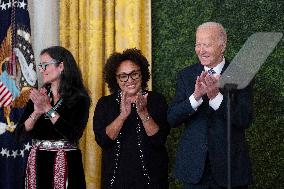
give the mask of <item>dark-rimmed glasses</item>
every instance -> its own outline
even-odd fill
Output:
[[[39,64],[38,65],[39,69],[43,69],[41,70],[45,71],[47,66],[51,64],[57,64],[61,62],[59,61],[53,60],[49,62],[43,62]]]
[[[127,82],[130,76],[133,80],[139,79],[137,78],[140,78],[141,75],[140,70],[135,70],[127,74],[125,73],[119,74],[115,76],[122,82]]]

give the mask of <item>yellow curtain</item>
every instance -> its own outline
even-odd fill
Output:
[[[135,47],[141,49],[151,64],[151,0],[60,0],[60,44],[70,50],[76,59],[83,74],[84,83],[89,89],[92,100],[88,124],[83,136],[80,141],[80,145],[83,155],[83,160],[87,185],[87,189],[100,189],[101,148],[96,144],[92,126],[92,119],[95,106],[100,97],[109,93],[104,85],[102,72],[103,66],[108,56],[115,51],[121,51],[127,48]],[[151,89],[151,83],[149,85]]]

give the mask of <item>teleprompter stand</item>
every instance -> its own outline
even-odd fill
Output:
[[[228,67],[224,72],[220,78],[219,87],[224,89],[225,93],[227,97],[227,143],[228,144],[227,151],[227,181],[228,179],[227,188],[231,189],[232,185],[231,180],[231,121],[231,100],[235,90],[241,89],[245,88],[249,84],[269,55],[273,50],[281,39],[283,34],[279,32],[258,32],[260,33],[255,33],[249,37],[243,46],[238,53],[234,58]]]

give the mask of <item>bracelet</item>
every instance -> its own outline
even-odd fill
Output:
[[[46,111],[45,116],[50,119],[50,118],[54,118],[57,114],[57,112],[52,108],[47,112]]]
[[[33,114],[29,115],[29,119],[30,118],[34,121],[36,121],[36,118],[31,115]]]
[[[146,117],[142,119],[141,117],[142,124],[143,123],[144,123],[150,120],[151,117],[149,116],[151,115],[147,115]]]

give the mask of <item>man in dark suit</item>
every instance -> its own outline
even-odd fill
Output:
[[[210,188],[219,189],[226,188],[228,182],[227,175],[227,117],[226,108],[227,98],[221,89],[218,88],[218,83],[221,73],[225,70],[228,65],[228,61],[224,57],[224,52],[226,47],[227,37],[226,31],[221,24],[213,22],[207,22],[199,26],[196,31],[196,39],[195,50],[200,62],[185,68],[178,74],[177,83],[176,94],[168,110],[168,120],[172,127],[176,127],[184,123],[186,126],[182,134],[177,151],[175,165],[173,173],[176,178],[183,182],[185,189],[204,189]],[[245,130],[250,125],[252,118],[252,84],[246,88],[241,90],[237,90],[232,98],[231,123],[231,181],[233,189],[247,189],[252,180],[250,162],[248,154],[248,150],[245,138]]]

